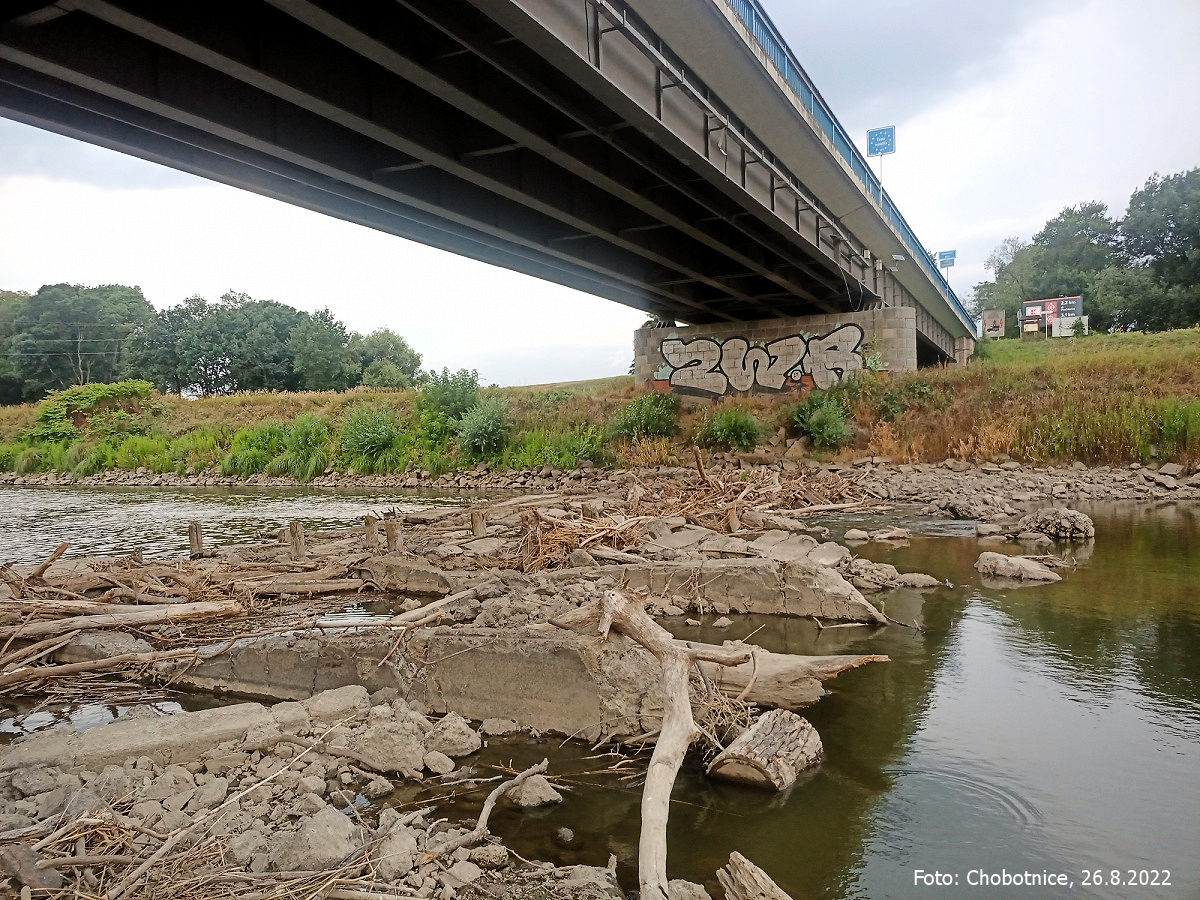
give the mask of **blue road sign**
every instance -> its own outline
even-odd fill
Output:
[[[944,268],[950,267],[955,264],[956,254],[956,250],[950,250],[948,251],[939,251],[937,255],[939,267]]]
[[[878,156],[895,152],[895,126],[888,126],[867,131],[868,156]]]

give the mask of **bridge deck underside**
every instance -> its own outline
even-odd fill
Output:
[[[18,119],[395,234],[597,294],[662,317],[694,322],[735,321],[904,303],[903,291],[823,218],[818,203],[785,205],[774,174],[743,154],[730,173],[729,141],[712,128],[711,103],[698,114],[693,89],[671,91],[671,72],[648,59],[634,38],[610,26],[604,50],[612,75],[560,42],[549,52],[532,41],[462,0],[217,0],[166,4],[153,0],[75,0],[56,8],[34,3],[0,27],[0,113]],[[630,93],[627,82],[648,74],[656,108]],[[592,39],[586,4],[578,15],[584,41]],[[700,114],[702,139],[690,134]],[[721,149],[721,166],[706,157]]]

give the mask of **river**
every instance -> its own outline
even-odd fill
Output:
[[[948,580],[954,585],[918,597],[898,593],[887,600],[888,614],[902,620],[921,619],[925,630],[816,629],[810,622],[742,616],[726,631],[671,624],[679,636],[719,639],[749,635],[768,649],[808,653],[889,653],[892,663],[864,666],[828,683],[833,692],[807,713],[826,744],[826,761],[813,777],[778,796],[706,780],[697,763],[686,767],[677,784],[671,822],[672,875],[707,882],[714,897],[721,896],[711,875],[737,848],[800,898],[879,898],[969,894],[996,897],[1200,897],[1200,507],[1104,504],[1080,507],[1096,521],[1096,544],[1058,584],[1010,589],[985,588],[971,567],[981,548],[967,524],[907,517],[903,522],[921,533],[900,549],[873,544],[861,554]],[[350,522],[364,513],[432,501],[385,494],[301,491],[7,488],[0,492],[0,558],[34,562],[65,538],[80,550],[175,552],[185,549],[187,521],[201,519],[212,542],[248,537],[298,518],[314,525]],[[524,856],[601,865],[616,852],[627,883],[636,845],[639,787],[608,777],[586,777],[565,803],[534,815],[497,810],[491,829]],[[524,767],[549,752],[558,772],[600,768],[587,748],[526,740],[492,744],[480,758]],[[1026,873],[1064,875],[1074,888],[973,887],[972,882]],[[1158,887],[1113,885],[1110,878],[1163,881]],[[919,883],[928,878],[958,879],[942,889]],[[833,520],[834,533],[862,520]],[[565,826],[574,840],[556,835]]]

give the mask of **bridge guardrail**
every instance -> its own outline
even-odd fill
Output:
[[[974,334],[974,325],[972,319],[939,269],[929,258],[923,246],[852,142],[757,0],[722,0],[742,22],[787,83],[791,87],[838,152],[847,163],[869,196],[876,201],[884,215],[896,229],[914,260],[918,262]]]

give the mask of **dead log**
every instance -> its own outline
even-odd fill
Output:
[[[736,851],[731,854],[728,865],[717,871],[717,879],[725,893],[726,900],[793,900],[762,870]]]
[[[599,613],[598,633],[603,640],[614,627],[652,653],[662,664],[662,689],[664,697],[663,723],[647,771],[641,806],[641,832],[639,842],[639,887],[641,900],[669,900],[666,832],[673,785],[688,748],[698,733],[692,711],[688,672],[697,661],[703,659],[725,665],[737,665],[750,659],[748,650],[733,648],[689,649],[678,643],[636,603],[615,589],[605,593],[599,606],[574,610],[552,624],[571,628],[581,613],[586,617]]]
[[[234,583],[237,589],[259,596],[312,595],[359,591],[366,586],[366,581],[358,578],[311,579],[301,580],[293,578],[279,578],[264,582],[244,581]]]
[[[819,764],[822,757],[822,745],[818,733],[807,720],[790,711],[775,709],[763,714],[710,763],[707,769],[708,776],[780,791],[791,786],[802,772]]]
[[[28,622],[21,625],[0,627],[0,640],[17,635],[30,638],[60,634],[77,629],[83,630],[129,626],[140,626],[171,623],[197,618],[241,615],[245,611],[238,601],[227,600],[172,604],[166,604],[129,608],[124,608],[119,612],[81,615],[39,622]]]
[[[28,575],[26,581],[38,580],[43,578],[46,572],[50,567],[56,561],[64,554],[68,547],[68,542],[61,542],[55,549],[48,558],[41,563]]]
[[[798,710],[810,706],[819,700],[825,693],[822,682],[863,664],[890,661],[885,655],[850,655],[808,656],[774,653],[752,644],[728,642],[721,647],[700,642],[676,641],[682,650],[712,655],[722,650],[741,649],[754,656],[751,660],[735,665],[724,665],[706,661],[702,655],[697,666],[706,680],[725,695],[745,700],[753,705]],[[600,618],[595,606],[583,606],[555,619],[552,624],[582,634],[594,633]]]
[[[742,645],[753,651],[753,661],[731,668],[701,661],[698,665],[703,675],[719,690],[727,695],[740,697],[754,705],[796,710],[812,705],[824,695],[823,681],[832,679],[841,673],[868,663],[891,661],[886,655],[854,655],[808,656],[774,653],[752,645]],[[688,648],[705,648],[713,646],[694,642],[684,642]]]

